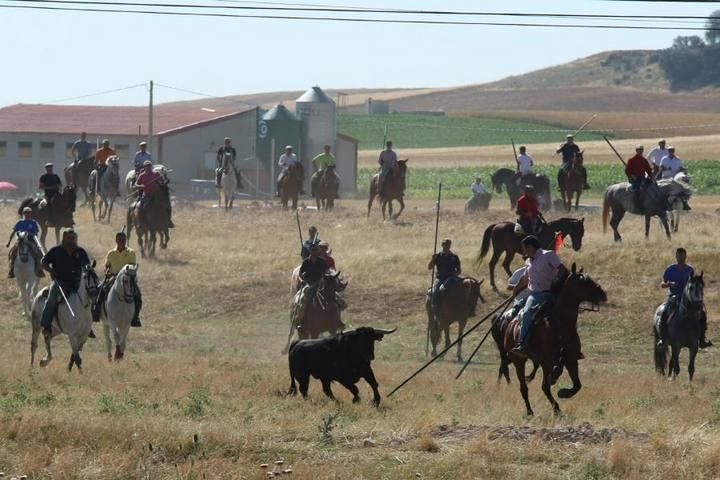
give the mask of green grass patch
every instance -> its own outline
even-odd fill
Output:
[[[388,140],[392,140],[397,148],[429,148],[498,145],[509,145],[512,139],[517,143],[541,143],[562,142],[568,131],[562,126],[539,122],[469,116],[457,116],[410,114],[390,114],[386,115],[339,115],[337,125],[338,131],[352,136],[360,140],[360,149],[381,149],[386,125],[388,130]],[[581,140],[602,140],[602,135],[581,133]]]
[[[436,197],[438,183],[443,182],[443,198],[467,198],[470,194],[470,186],[476,176],[481,176],[484,185],[490,189],[490,176],[501,166],[483,165],[476,167],[424,168],[416,169],[409,169],[406,194],[409,198],[431,199]],[[720,160],[705,160],[686,162],[685,164],[691,176],[692,185],[697,189],[697,194],[705,195],[712,194],[720,194]],[[585,195],[602,195],[607,186],[627,180],[620,164],[595,164],[587,166],[589,181],[591,188]],[[367,193],[371,176],[375,173],[375,169],[367,168],[360,168],[358,179],[358,191]],[[549,175],[553,190],[556,190],[557,167],[542,166],[534,170]]]

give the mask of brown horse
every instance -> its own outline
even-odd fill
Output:
[[[520,327],[518,317],[501,326],[503,341],[497,344],[503,362],[511,361],[514,365],[528,417],[534,414],[529,401],[525,365],[528,359],[540,365],[543,374],[542,389],[546,397],[551,404],[556,415],[560,415],[560,407],[552,394],[551,389],[563,367],[567,369],[573,384],[572,388],[558,390],[558,396],[562,399],[572,398],[582,387],[579,376],[578,362],[581,350],[580,339],[577,332],[577,322],[579,309],[581,302],[590,302],[595,305],[607,301],[607,295],[600,285],[583,273],[582,268],[578,271],[574,263],[570,273],[559,285],[559,293],[546,321],[537,318],[527,348],[527,357],[515,354],[511,351],[517,343]]]
[[[58,192],[53,200],[52,214],[50,214],[46,200],[44,199],[27,198],[23,200],[18,210],[18,215],[22,217],[22,210],[26,207],[32,208],[32,218],[39,223],[41,230],[40,241],[44,247],[48,230],[51,226],[55,228],[56,243],[60,243],[60,230],[63,228],[69,228],[73,227],[75,223],[73,214],[76,208],[76,188],[73,184],[69,184],[62,192]]]
[[[314,299],[309,299],[306,309],[305,315],[297,329],[299,339],[314,339],[319,337],[321,333],[328,332],[333,335],[342,327],[340,306],[337,301],[337,292],[343,290],[347,284],[342,284],[339,279],[340,272],[327,272],[320,280],[317,288],[317,292]]]
[[[75,161],[64,168],[64,174],[67,185],[73,184],[84,193],[84,200],[83,205],[90,203],[90,197],[89,190],[90,182],[89,178],[91,173],[96,167],[95,156],[93,155],[92,157],[85,159]]]
[[[428,318],[428,325],[432,347],[432,353],[433,357],[437,356],[437,346],[442,332],[444,332],[445,343],[446,349],[450,344],[450,326],[454,323],[458,323],[458,336],[462,337],[468,318],[473,317],[479,300],[481,304],[485,302],[480,291],[480,286],[482,282],[470,277],[461,277],[455,285],[446,291],[439,308],[438,322],[435,321],[431,304],[431,291],[427,293],[425,306]],[[462,339],[458,342],[457,361],[463,363],[462,350]]]
[[[408,159],[398,161],[398,171],[394,174],[389,174],[385,179],[383,187],[383,192],[379,193],[380,174],[375,174],[372,178],[370,184],[368,208],[368,219],[369,217],[374,199],[378,196],[382,207],[382,211],[383,219],[386,220],[386,206],[389,206],[389,215],[391,219],[397,219],[405,208],[403,197],[406,186],[407,164]],[[397,214],[393,216],[393,208],[392,201],[394,200],[398,201],[400,205],[400,209]]]
[[[515,224],[510,221],[490,225],[484,232],[481,249],[477,261],[479,262],[488,254],[491,241],[493,246],[493,254],[489,262],[490,284],[497,292],[494,275],[494,269],[501,255],[505,252],[505,257],[502,265],[509,278],[512,273],[509,267],[515,255],[522,253],[521,242],[522,238],[514,232]],[[572,243],[572,247],[576,252],[581,249],[584,232],[584,217],[580,220],[566,217],[549,222],[537,236],[543,249],[552,249],[556,234],[559,233],[564,237],[570,236]]]
[[[565,175],[563,188],[561,190],[561,195],[567,212],[570,212],[572,205],[573,196],[575,196],[575,209],[577,210],[579,206],[579,200],[584,188],[584,179],[582,171],[584,159],[583,155],[585,151],[581,151],[577,153],[570,166],[564,173]]]
[[[144,259],[147,253],[151,257],[155,256],[157,236],[160,235],[160,245],[162,249],[166,249],[169,242],[169,215],[168,210],[170,199],[169,190],[167,186],[163,185],[158,192],[149,197],[142,207],[137,202],[129,206],[126,221],[128,242],[130,239],[133,227],[137,230],[138,241],[141,251],[141,255]]]
[[[292,209],[296,211],[298,202],[298,197],[301,190],[302,175],[303,169],[302,164],[296,163],[289,166],[287,172],[279,183],[279,187],[281,198],[281,202],[283,210],[288,210],[288,204],[292,199]]]
[[[335,174],[335,167],[330,166],[322,173],[319,176],[315,190],[315,196],[317,208],[319,210],[325,210],[332,211],[334,207],[334,203],[336,196],[338,179]]]

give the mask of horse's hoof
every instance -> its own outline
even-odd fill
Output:
[[[49,360],[43,360],[45,359],[41,360],[40,359],[39,366],[41,367],[45,367],[49,364]]]
[[[571,389],[559,389],[558,392],[558,397],[562,399],[567,399],[571,398],[577,393],[575,390]]]
[[[464,363],[464,359],[460,356],[459,355],[456,359],[457,363],[462,364]]]

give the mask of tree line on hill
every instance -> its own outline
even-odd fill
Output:
[[[680,36],[674,39],[673,46],[660,53],[659,64],[669,82],[672,91],[691,90],[707,87],[720,87],[720,9],[711,14],[706,23],[705,40],[699,36]]]

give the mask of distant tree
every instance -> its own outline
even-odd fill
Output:
[[[705,45],[704,41],[698,36],[679,36],[674,39],[673,48],[699,48]]]
[[[705,34],[706,39],[709,44],[714,45],[720,44],[720,10],[717,10],[711,14],[706,23],[706,28],[708,29]]]

